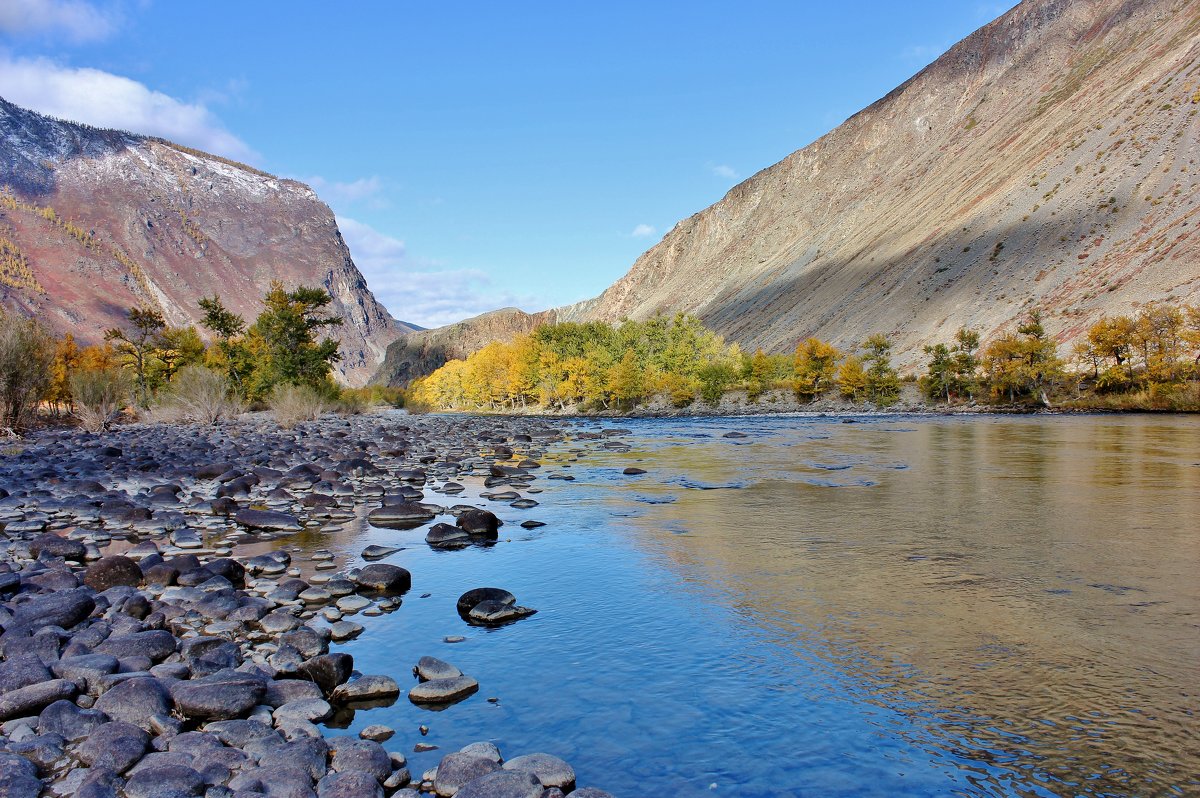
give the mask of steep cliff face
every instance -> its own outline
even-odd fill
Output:
[[[338,376],[350,385],[363,385],[382,361],[387,345],[406,332],[375,299],[352,260],[329,208],[305,185],[168,142],[49,119],[0,100],[0,256],[0,301],[8,308],[36,315],[60,332],[70,331],[86,343],[98,342],[104,328],[121,324],[127,307],[140,303],[159,309],[171,325],[193,324],[199,320],[198,298],[219,294],[230,309],[253,321],[272,280],[325,287],[334,298],[332,311],[346,320],[334,334],[342,342]]]
[[[959,43],[919,74],[818,141],[734,187],[723,200],[679,224],[600,297],[556,312],[563,320],[642,318],[679,311],[698,314],[708,326],[745,346],[783,352],[812,334],[848,349],[874,331],[893,335],[901,364],[914,365],[926,343],[948,339],[963,324],[993,336],[1036,305],[1046,313],[1048,328],[1065,344],[1105,313],[1123,313],[1153,300],[1200,302],[1200,238],[1196,237],[1197,159],[1200,100],[1200,2],[1176,0],[1028,0]]]

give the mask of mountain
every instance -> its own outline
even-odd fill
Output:
[[[555,311],[529,314],[515,308],[505,308],[486,313],[465,321],[430,330],[416,330],[389,346],[384,361],[370,382],[381,385],[406,386],[414,379],[431,373],[452,359],[462,359],[493,341],[511,341],[516,335],[530,333],[541,325],[554,322],[557,318]]]
[[[960,326],[975,327],[987,338],[1006,330],[1035,306],[1043,310],[1048,330],[1066,345],[1104,314],[1125,313],[1154,300],[1200,303],[1200,237],[1196,236],[1200,107],[1200,2],[1193,0],[1027,0],[960,42],[920,73],[828,134],[734,187],[722,200],[678,224],[600,297],[548,313],[559,321],[641,319],[680,311],[696,314],[712,329],[750,349],[785,352],[812,335],[849,350],[874,331],[891,335],[898,363],[910,369],[923,361],[923,345],[949,340]]]
[[[409,331],[375,299],[352,260],[331,211],[308,186],[164,140],[52,119],[0,100],[0,302],[5,308],[37,316],[58,332],[71,332],[84,343],[99,343],[104,328],[120,325],[128,308],[141,303],[160,310],[170,326],[196,324],[200,317],[197,299],[219,293],[227,307],[253,322],[272,280],[327,288],[333,298],[332,311],[346,320],[333,334],[341,341],[342,361],[336,365],[337,376],[349,385],[363,385],[381,363],[387,345]]]

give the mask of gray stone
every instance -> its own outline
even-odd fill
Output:
[[[390,758],[384,748],[377,742],[345,736],[328,739],[331,755],[330,768],[338,772],[361,771],[371,774],[378,782],[385,781],[391,772]]]
[[[571,795],[577,798],[614,798],[614,796],[607,792],[595,788],[585,787],[573,791]]]
[[[379,782],[372,774],[360,771],[331,772],[317,783],[317,792],[318,798],[383,798],[384,792]]]
[[[124,791],[127,798],[163,798],[167,796],[199,796],[203,794],[205,785],[200,773],[190,767],[174,764],[165,764],[136,769],[127,780]]]
[[[52,679],[47,681],[19,688],[0,696],[0,721],[36,714],[56,701],[73,698],[77,692],[77,687],[74,682],[62,679]]]
[[[310,698],[292,701],[284,704],[274,710],[273,717],[277,725],[281,725],[287,719],[298,719],[310,722],[321,722],[332,716],[334,710],[329,703],[320,698]]]
[[[435,517],[435,513],[416,503],[406,502],[379,507],[369,513],[368,520],[371,525],[382,528],[411,529],[416,527]]]
[[[360,730],[359,735],[362,739],[371,740],[377,742],[382,742],[387,740],[394,736],[395,732],[393,728],[380,724],[372,724]]]
[[[498,764],[502,763],[502,759],[501,752],[492,742],[482,741],[469,744],[460,749],[460,752],[470,754],[476,756],[482,756],[493,760]]]
[[[476,756],[468,753],[454,752],[443,757],[437,768],[434,785],[437,795],[447,798],[456,795],[464,785],[500,769],[500,765],[488,757]]]
[[[223,671],[199,680],[175,682],[169,691],[177,709],[188,718],[207,720],[226,720],[244,717],[258,704],[266,689],[265,681],[260,677],[228,671]]]
[[[145,731],[131,724],[120,722],[112,722],[99,727],[80,744],[77,754],[84,763],[92,767],[101,767],[109,769],[118,774],[123,774],[139,761],[149,745],[150,735]]]
[[[84,584],[98,592],[102,592],[116,586],[136,587],[142,583],[143,574],[138,564],[131,558],[120,555],[112,555],[103,557],[89,565],[85,571],[83,578]]]
[[[363,567],[354,577],[354,582],[363,590],[378,594],[392,596],[401,594],[411,589],[411,574],[405,569],[394,565],[383,563],[373,563]]]
[[[38,734],[58,734],[68,742],[75,742],[85,738],[100,726],[108,723],[108,717],[102,712],[92,709],[82,709],[69,700],[59,700],[46,707],[39,715]]]
[[[402,550],[400,547],[392,547],[377,545],[368,545],[361,553],[361,557],[365,560],[375,560],[384,558]]]
[[[175,653],[177,642],[173,634],[165,630],[151,630],[127,635],[111,636],[95,648],[95,653],[110,655],[122,660],[134,657],[145,657],[154,662],[158,662]]]
[[[285,513],[273,511],[248,509],[242,509],[237,512],[235,518],[238,523],[248,527],[270,531],[293,532],[301,531],[303,526],[296,517]]]
[[[312,780],[317,780],[326,774],[328,767],[329,746],[325,739],[319,736],[314,738],[298,739],[273,749],[262,756],[260,765],[265,768],[277,767],[302,768]]]
[[[397,697],[400,692],[399,686],[395,680],[390,677],[379,675],[365,675],[357,679],[340,685],[332,693],[331,700],[337,703],[348,703],[385,700]]]
[[[156,715],[166,715],[170,713],[171,706],[169,693],[165,685],[154,677],[140,677],[119,682],[98,698],[94,706],[114,720],[126,722],[146,730],[151,731],[151,718]]]
[[[356,637],[364,631],[364,627],[360,624],[351,621],[343,620],[339,620],[330,625],[331,636],[334,641],[340,642],[352,639]]]
[[[526,771],[513,771],[499,770],[465,784],[456,794],[458,798],[541,798],[543,787],[535,775]]]
[[[340,652],[314,657],[302,663],[297,672],[298,677],[307,679],[317,684],[325,696],[330,696],[338,685],[345,683],[348,679],[353,669],[353,658],[348,654]]]
[[[87,618],[95,608],[95,602],[87,589],[76,589],[58,592],[38,597],[17,606],[14,615],[12,626],[29,626],[33,628],[50,625],[69,629]]]
[[[42,789],[42,785],[37,773],[37,767],[32,761],[16,754],[4,752],[0,752],[0,795],[4,798],[38,798]]]
[[[31,651],[12,653],[5,662],[0,663],[0,695],[18,689],[50,680],[53,676],[39,657]]]
[[[44,555],[52,557],[60,557],[66,560],[82,563],[86,556],[86,545],[80,541],[72,540],[50,532],[35,538],[29,544],[30,550],[35,558]]]
[[[277,679],[267,683],[266,691],[262,700],[267,706],[277,708],[291,702],[308,699],[323,699],[323,694],[320,688],[314,683],[309,681],[296,679]]]
[[[543,753],[534,753],[509,759],[503,766],[505,770],[522,770],[531,772],[538,777],[544,787],[557,787],[565,792],[569,792],[574,789],[576,776],[574,771],[568,763],[557,757]]]
[[[98,696],[102,689],[103,677],[116,671],[119,666],[117,658],[102,654],[86,654],[64,657],[53,664],[51,669],[56,677],[72,680],[83,690],[92,696]]]
[[[429,656],[422,656],[415,669],[419,678],[423,680],[429,680],[451,678],[463,675],[462,671],[453,665],[442,660]]]
[[[464,530],[446,523],[438,523],[429,529],[425,538],[427,544],[436,548],[460,548],[468,545],[472,542],[471,535]]]
[[[433,704],[450,703],[464,699],[478,690],[478,682],[469,676],[463,675],[458,677],[430,680],[419,684],[410,689],[408,698],[414,703],[421,704]]]

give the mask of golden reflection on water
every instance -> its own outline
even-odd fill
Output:
[[[632,455],[651,473],[612,494],[616,505],[636,504],[645,512],[628,520],[631,542],[666,560],[685,582],[713,587],[753,632],[800,657],[817,656],[853,682],[867,699],[909,714],[957,755],[1013,769],[1021,782],[1057,792],[1096,794],[1153,794],[1200,791],[1200,723],[1196,718],[1200,665],[1200,428],[1194,419],[1171,417],[1088,417],[1084,418],[895,420],[848,425],[822,420],[778,425],[740,445],[717,437],[699,441],[681,437]],[[745,488],[703,490],[690,486],[739,484]]]

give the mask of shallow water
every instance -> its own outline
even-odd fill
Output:
[[[832,418],[624,420],[630,452],[602,451],[592,442],[569,443],[546,456],[531,510],[486,504],[507,521],[497,546],[436,553],[423,545],[424,532],[352,528],[331,543],[352,556],[370,542],[407,546],[388,560],[413,571],[413,589],[395,614],[360,620],[368,630],[348,646],[361,672],[394,674],[407,686],[407,670],[424,654],[446,658],[480,681],[480,693],[439,713],[406,702],[357,714],[349,729],[384,722],[399,729],[390,746],[406,751],[415,775],[466,743],[490,738],[508,755],[546,750],[574,764],[581,782],[622,796],[963,795],[1179,795],[1200,793],[1200,520],[1200,418],[1155,416],[926,418],[895,416],[847,424]],[[466,627],[453,610],[459,593],[480,585],[503,586],[540,614],[495,631]],[[434,753],[410,753],[416,739],[440,746]],[[517,525],[529,517],[548,524],[529,533]],[[573,473],[574,483],[545,479],[554,470]],[[649,471],[640,477],[620,475],[631,464]],[[448,645],[442,637],[462,634],[467,641]],[[748,438],[722,438],[736,428]]]

